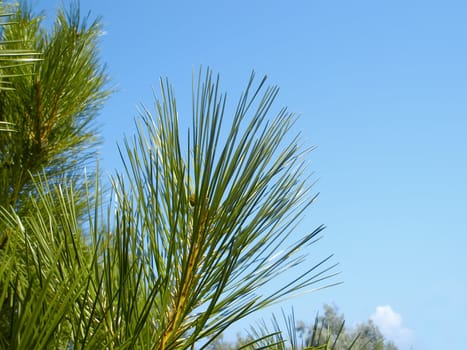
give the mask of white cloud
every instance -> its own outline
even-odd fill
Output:
[[[414,345],[415,339],[414,332],[410,329],[403,326],[402,322],[402,318],[400,314],[396,312],[388,305],[384,306],[380,306],[376,307],[376,311],[370,318],[378,327],[383,335],[388,339],[392,340],[401,350],[410,349]]]

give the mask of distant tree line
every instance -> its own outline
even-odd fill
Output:
[[[371,320],[357,324],[354,328],[346,325],[344,315],[339,313],[337,306],[332,306],[325,304],[323,313],[315,317],[312,322],[296,321],[289,315],[284,315],[282,321],[273,316],[272,328],[268,327],[266,321],[253,327],[246,334],[238,333],[236,342],[227,341],[220,337],[209,346],[209,350],[224,350],[270,348],[285,350],[299,350],[312,349],[335,350],[398,350],[397,346],[390,340],[385,338],[375,323]]]

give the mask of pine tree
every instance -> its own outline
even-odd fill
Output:
[[[138,129],[136,137],[126,140],[121,150],[124,171],[112,177],[112,203],[104,203],[98,172],[94,182],[82,176],[82,166],[91,159],[96,141],[93,120],[108,92],[104,89],[107,78],[97,58],[96,43],[101,29],[97,21],[86,26],[80,19],[78,9],[59,13],[51,34],[41,28],[41,19],[23,6],[15,13],[13,24],[3,29],[4,49],[18,49],[20,44],[41,54],[41,61],[3,68],[2,73],[12,89],[0,91],[0,118],[15,130],[0,132],[1,161],[0,184],[0,230],[4,243],[0,252],[0,347],[11,349],[182,349],[206,347],[236,321],[304,289],[323,286],[325,280],[335,275],[327,257],[301,270],[297,276],[272,290],[266,288],[273,279],[304,261],[306,249],[322,231],[322,226],[295,239],[292,235],[295,225],[314,200],[307,178],[299,137],[288,137],[296,117],[284,108],[269,118],[278,88],[266,86],[266,78],[256,84],[253,74],[227,125],[226,95],[220,93],[220,82],[209,70],[194,80],[192,121],[189,131],[180,130],[175,95],[168,81],[161,83],[161,98],[155,102],[155,113],[145,109],[137,120]]]
[[[98,20],[89,25],[79,17],[79,8],[71,8],[68,12],[60,11],[50,33],[43,29],[41,25],[42,17],[34,15],[27,5],[16,8],[14,13],[8,17],[10,24],[3,26],[0,49],[0,56],[16,51],[16,62],[1,66],[2,81],[4,89],[0,91],[0,121],[9,127],[9,131],[0,132],[0,205],[11,206],[18,211],[26,211],[29,207],[28,203],[34,191],[34,177],[41,173],[45,174],[49,181],[56,182],[64,176],[74,176],[77,184],[82,176],[83,166],[95,163],[95,146],[98,141],[95,126],[95,117],[109,91],[105,89],[107,77],[97,55],[97,43],[101,30]],[[35,61],[21,62],[17,54],[36,52],[40,54]]]

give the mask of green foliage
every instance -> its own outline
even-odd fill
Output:
[[[306,346],[311,346],[322,343],[325,338],[332,345],[331,349],[342,350],[346,349],[365,350],[397,350],[396,346],[390,341],[386,340],[376,325],[370,319],[366,322],[358,324],[356,328],[350,330],[345,324],[344,314],[338,314],[338,309],[334,306],[324,305],[324,315],[317,317],[313,326],[308,328],[301,322],[297,329]]]
[[[288,138],[296,117],[283,108],[272,118],[267,117],[279,89],[265,86],[265,78],[256,86],[252,75],[227,125],[225,115],[227,100],[219,91],[219,78],[214,80],[211,72],[201,73],[193,88],[193,114],[189,132],[179,129],[176,99],[168,82],[161,83],[161,99],[156,101],[154,114],[145,109],[137,121],[138,133],[120,149],[125,170],[112,178],[112,203],[104,202],[99,175],[87,179],[79,171],[92,155],[96,141],[93,120],[107,93],[104,89],[106,77],[97,59],[96,42],[101,30],[97,21],[88,26],[80,20],[78,9],[59,13],[51,34],[41,28],[41,19],[25,7],[18,7],[11,24],[2,30],[3,50],[28,50],[41,52],[41,60],[2,67],[1,73],[10,88],[0,91],[0,114],[3,125],[9,129],[0,133],[0,334],[0,348],[12,349],[168,349],[205,348],[235,322],[254,312],[301,291],[326,286],[327,279],[334,276],[328,256],[270,293],[266,287],[271,280],[304,262],[307,247],[314,243],[323,226],[294,240],[292,233],[298,221],[314,199],[308,184],[302,149],[298,137]],[[280,346],[280,334],[258,335],[246,345],[255,348]]]
[[[105,79],[95,59],[95,43],[98,25],[81,26],[79,20],[60,12],[51,36],[40,30],[39,19],[19,9],[15,24],[3,32],[5,40],[21,37],[43,53],[43,60],[32,65],[10,68],[23,70],[11,81],[15,91],[2,91],[1,117],[15,127],[15,132],[2,133],[2,178],[5,195],[0,220],[4,242],[1,252],[0,276],[0,343],[4,348],[145,349],[186,349],[198,344],[202,347],[236,321],[287,296],[332,276],[326,259],[271,293],[263,295],[262,289],[270,280],[303,261],[302,250],[316,239],[322,226],[293,242],[290,236],[295,223],[314,199],[303,175],[304,167],[297,137],[285,144],[285,138],[296,118],[284,109],[268,122],[267,115],[277,93],[277,87],[264,88],[265,79],[255,89],[252,77],[238,104],[230,126],[226,128],[223,121],[226,98],[218,92],[219,86],[209,71],[193,90],[193,117],[188,140],[183,140],[179,128],[176,102],[170,84],[161,84],[162,100],[156,102],[156,116],[145,110],[139,119],[137,136],[121,150],[125,171],[113,178],[113,203],[103,205],[99,181],[75,180],[73,169],[90,155],[85,152],[93,141],[90,123],[105,94],[101,89]],[[220,135],[224,132],[228,134],[223,142]],[[88,207],[83,217],[83,204]]]
[[[40,59],[38,53],[34,51],[25,49],[22,47],[14,49],[6,49],[5,46],[13,43],[10,41],[0,40],[0,90],[12,90],[10,79],[18,76],[16,75],[9,74],[4,71],[15,66],[26,65],[31,64]],[[9,7],[0,2],[0,33],[3,32],[4,27],[12,24],[10,20],[11,15],[8,11]],[[0,132],[13,132],[14,130],[13,125],[6,121],[0,120]],[[22,42],[23,46],[26,43]]]
[[[60,10],[50,34],[41,28],[41,16],[34,16],[31,10],[26,5],[13,8],[14,12],[9,17],[10,21],[1,32],[0,58],[4,56],[12,57],[16,60],[1,66],[2,86],[8,88],[0,90],[0,123],[9,130],[0,132],[0,205],[11,206],[20,211],[27,211],[30,196],[35,190],[31,176],[45,170],[49,181],[56,182],[65,175],[69,177],[78,170],[83,168],[89,160],[93,159],[97,140],[93,122],[97,112],[108,93],[104,88],[107,78],[97,56],[97,41],[100,34],[100,22],[94,22],[88,25],[79,18],[79,9],[72,9],[67,13]],[[40,53],[40,59],[24,61],[16,55],[30,55],[30,51]],[[79,176],[74,178],[79,183]]]
[[[375,324],[371,320],[358,324],[356,328],[350,329],[345,326],[344,315],[338,313],[337,307],[332,307],[324,304],[324,315],[316,317],[313,323],[308,326],[302,321],[295,322],[293,311],[289,316],[283,312],[281,321],[274,314],[270,325],[263,321],[256,325],[251,327],[246,336],[239,334],[235,344],[224,341],[222,337],[217,339],[210,344],[209,350],[256,349],[299,350],[397,350],[396,346],[390,341],[385,339]]]
[[[261,97],[264,79],[257,89],[253,89],[253,76],[239,102],[225,141],[220,141],[225,97],[218,94],[218,84],[208,72],[204,80],[200,79],[194,94],[193,119],[189,143],[184,153],[177,121],[177,107],[170,85],[162,85],[162,101],[156,103],[156,118],[145,110],[138,128],[138,135],[132,143],[126,142],[126,179],[121,174],[114,179],[117,202],[117,230],[124,230],[116,236],[126,237],[127,230],[133,231],[128,236],[128,243],[145,260],[137,264],[150,265],[149,280],[143,282],[158,285],[155,313],[156,331],[153,337],[158,338],[164,348],[185,347],[203,338],[214,337],[238,319],[267,306],[296,291],[307,287],[327,277],[328,268],[319,270],[320,264],[307,270],[294,280],[268,295],[262,296],[256,292],[280,273],[293,267],[303,259],[297,253],[313,241],[322,228],[320,227],[289,246],[285,245],[296,220],[313,199],[302,177],[303,167],[296,138],[281,148],[294,117],[283,109],[269,124],[266,116],[277,92],[277,88],[267,88]],[[255,107],[255,98],[260,99]]]
[[[9,69],[14,67],[30,65],[32,63],[40,60],[39,52],[26,48],[27,44],[24,40],[0,40],[0,90],[12,90],[10,78],[15,78],[22,75],[8,73]],[[14,24],[11,20],[11,14],[9,11],[11,7],[0,2],[0,33],[3,33],[4,28]],[[0,121],[0,131],[8,131],[12,130],[9,124],[2,121]],[[7,46],[11,45],[15,44],[16,48],[8,48]]]
[[[90,274],[87,269],[90,265],[90,255],[82,237],[81,229],[78,224],[76,208],[72,199],[73,191],[71,186],[65,190],[68,184],[50,188],[44,181],[37,184],[40,197],[32,200],[32,208],[29,215],[23,218],[12,212],[2,209],[0,213],[1,221],[9,234],[9,240],[1,252],[0,279],[1,296],[0,300],[2,320],[0,338],[0,345],[6,349],[49,349],[52,345],[58,348],[65,348],[68,341],[66,334],[73,325],[66,320],[74,315],[73,310],[80,307],[80,303],[85,294]]]
[[[301,153],[296,138],[281,148],[294,117],[283,109],[271,122],[266,122],[266,115],[277,92],[277,88],[267,88],[261,96],[264,80],[253,90],[253,77],[240,100],[227,139],[220,143],[225,98],[217,94],[218,85],[208,72],[195,91],[192,130],[187,149],[183,152],[173,92],[168,84],[162,86],[162,102],[156,102],[156,117],[145,111],[141,117],[137,135],[132,142],[125,142],[125,172],[116,176],[113,181],[115,202],[103,215],[99,185],[96,194],[89,194],[88,241],[82,236],[73,183],[53,185],[43,178],[37,185],[38,198],[34,199],[30,214],[24,217],[4,209],[1,213],[2,220],[11,237],[3,254],[1,270],[3,295],[2,304],[10,313],[10,320],[4,322],[3,343],[13,348],[71,347],[91,350],[96,344],[109,349],[186,349],[198,343],[202,347],[236,321],[283,298],[332,276],[327,272],[334,266],[322,267],[324,260],[272,293],[263,295],[261,288],[278,275],[302,262],[302,250],[314,241],[321,227],[288,245],[291,231],[303,210],[313,201],[302,175]]]

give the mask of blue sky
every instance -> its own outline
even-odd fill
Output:
[[[221,74],[222,85],[234,102],[253,69],[260,75],[268,74],[270,83],[282,87],[277,106],[285,105],[302,116],[296,126],[306,143],[319,146],[308,158],[319,180],[314,189],[321,194],[298,230],[308,230],[320,224],[327,225],[323,240],[314,248],[311,263],[332,252],[340,265],[342,285],[295,299],[284,304],[295,308],[296,318],[310,322],[323,303],[336,303],[350,324],[371,318],[404,349],[434,350],[446,346],[456,350],[465,347],[463,336],[467,327],[467,253],[467,136],[467,1],[440,1],[359,1],[259,1],[98,1],[82,0],[82,9],[102,18],[106,34],[102,37],[101,55],[118,90],[110,99],[99,117],[105,141],[102,150],[102,165],[108,173],[120,165],[115,146],[124,133],[131,134],[138,104],[152,105],[153,87],[157,90],[159,76],[169,77],[174,86],[186,118],[190,118],[191,73],[201,65],[209,66]],[[35,1],[37,8],[55,9],[61,1]]]

